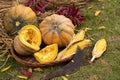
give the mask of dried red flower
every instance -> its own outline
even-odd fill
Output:
[[[68,7],[61,7],[57,12],[57,13],[65,16],[71,19],[74,25],[81,26],[81,25],[83,22],[84,20],[85,22],[85,17],[83,16],[79,8],[78,8],[74,5],[72,5]]]
[[[31,7],[34,12],[39,13],[39,12],[44,13],[45,11],[46,5],[51,1],[49,0],[41,0],[43,1],[39,0],[41,1],[35,0],[29,0],[23,4],[26,6],[27,6]]]
[[[32,76],[32,72],[30,72],[26,69],[21,68],[23,69],[21,69],[22,74],[23,74],[28,77],[31,77]]]

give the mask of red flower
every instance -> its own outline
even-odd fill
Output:
[[[57,13],[65,16],[71,19],[74,25],[81,26],[82,22],[85,20],[85,17],[84,17],[79,9],[80,8],[78,8],[74,5],[72,5],[68,7],[61,7],[57,12]]]
[[[45,8],[48,6],[46,6],[49,1],[50,3],[50,0],[45,0],[41,1],[41,0],[40,1],[36,0],[29,0],[23,4],[26,6],[27,6],[31,7],[34,12],[39,13],[39,12],[44,13],[45,12]]]
[[[27,77],[31,77],[32,76],[32,72],[30,72],[27,70],[22,68],[21,70],[22,74],[26,75]]]

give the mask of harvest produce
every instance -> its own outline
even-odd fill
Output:
[[[11,7],[6,14],[4,18],[4,23],[5,27],[4,27],[6,30],[8,34],[12,35],[16,33],[24,26],[28,24],[32,24],[35,25],[37,20],[35,19],[37,18],[36,15],[30,7],[26,7],[23,5],[16,5],[18,6]]]
[[[77,34],[75,34],[67,47],[68,47],[74,43],[84,39],[85,35],[85,30],[79,30]]]
[[[71,74],[75,72],[82,66],[83,62],[83,54],[80,48],[81,47],[77,47],[77,50],[72,60],[72,61],[71,61],[67,64],[64,66],[52,72],[51,72],[48,74],[42,77],[40,80],[49,80],[55,77],[66,75],[67,75]],[[73,60],[75,62],[72,62]]]
[[[19,35],[15,37],[14,41],[13,45],[14,43],[14,48],[18,54],[23,55],[29,55],[39,50],[40,49],[41,41],[42,39],[40,38],[42,38],[41,35],[40,31],[39,30],[36,26],[32,25],[27,25],[25,26],[20,30]]]
[[[106,50],[107,44],[106,40],[104,38],[99,40],[96,42],[96,43],[92,52],[92,57],[91,62],[92,62],[96,59],[94,58],[99,58],[104,52]]]
[[[52,44],[47,46],[46,47],[39,51],[35,53],[34,52],[34,56],[39,63],[42,64],[47,64],[54,61],[57,56],[58,52],[58,45],[56,44]]]
[[[52,15],[47,17],[40,23],[39,27],[42,34],[43,41],[47,44],[50,44],[57,43],[59,47],[66,46],[67,46],[72,39],[74,34],[74,28],[75,28],[73,24],[72,25],[72,21],[68,18],[64,17],[66,16],[55,14]]]
[[[58,54],[56,61],[57,59],[58,61],[61,60],[66,59],[70,57],[74,54],[75,54],[77,47],[79,46],[82,50],[86,47],[90,46],[91,44],[91,40],[87,39],[80,41],[73,44],[68,48],[66,48]]]

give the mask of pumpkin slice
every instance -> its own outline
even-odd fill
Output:
[[[66,48],[59,53],[56,59],[58,61],[68,58],[75,54],[75,52],[78,46],[83,50],[84,48],[90,46],[91,44],[91,40],[87,39],[80,41],[75,43],[70,46],[68,47],[70,48]]]
[[[16,38],[15,36],[14,43],[14,47],[17,53],[18,52],[20,54],[24,55],[33,53],[39,50],[40,48],[41,42],[42,38],[41,40],[41,35],[40,31],[36,26],[32,25],[27,25],[23,27],[20,31],[18,36]]]
[[[37,61],[41,64],[46,64],[54,61],[57,56],[58,50],[58,45],[56,44],[51,44],[53,45],[49,45],[44,48],[38,52],[34,53],[34,56]]]

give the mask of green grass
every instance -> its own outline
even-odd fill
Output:
[[[83,24],[81,28],[85,28],[87,27],[92,28],[92,30],[88,32],[86,37],[89,38],[93,38],[93,45],[94,45],[96,41],[100,39],[101,37],[105,37],[107,41],[108,47],[107,45],[107,49],[103,56],[100,58],[95,60],[95,62],[89,65],[81,67],[80,68],[76,73],[72,74],[69,76],[68,77],[69,80],[120,80],[120,42],[119,44],[120,38],[120,13],[119,15],[120,7],[120,0],[104,0],[104,2],[102,2],[95,0],[93,0],[86,6],[93,5],[93,8],[89,9],[87,9],[87,7],[82,10],[87,19],[84,24]],[[5,72],[0,72],[0,80],[22,80],[18,78],[17,75],[21,75],[20,69],[23,67],[26,68],[28,67],[23,66],[18,63],[11,57],[7,63],[6,66],[8,65],[12,65],[11,69]],[[33,76],[28,80],[39,80],[39,78],[45,74],[49,73],[49,72],[53,71],[59,67],[61,66],[56,66],[58,67],[53,67],[43,68],[44,71],[42,72],[34,72]],[[101,14],[99,16],[95,17],[94,14],[96,10],[102,10]],[[96,29],[100,26],[104,26],[107,27],[103,30],[100,30]],[[60,77],[58,77],[56,78],[51,80],[62,80],[62,78]],[[0,59],[0,65],[3,64],[4,59]],[[90,51],[89,53],[91,53]]]

